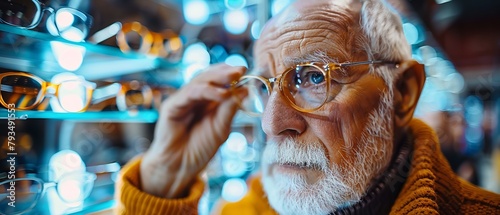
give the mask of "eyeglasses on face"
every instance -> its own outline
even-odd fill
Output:
[[[343,68],[354,66],[378,64],[388,64],[397,65],[396,62],[376,61],[367,61],[347,63],[329,63],[325,64],[316,62],[298,64],[293,67],[286,70],[280,76],[273,78],[265,78],[261,76],[248,75],[242,76],[238,82],[232,85],[233,88],[244,88],[249,94],[243,99],[238,99],[241,109],[252,116],[260,116],[263,112],[275,84],[276,82],[280,93],[293,108],[301,112],[309,113],[318,110],[325,104],[335,98],[331,93],[332,84],[336,84],[333,76],[340,74]]]
[[[88,172],[83,173],[69,173],[61,177],[58,181],[52,182],[45,182],[39,178],[17,178],[0,182],[0,214],[5,215],[15,215],[27,213],[35,207],[48,188],[55,187],[58,195],[60,199],[67,203],[73,203],[82,201],[89,196],[93,188],[95,179],[97,178],[96,174]],[[14,203],[12,198],[16,198]]]
[[[87,35],[92,24],[92,20],[91,16],[87,14],[72,8],[65,7],[55,10],[52,8],[45,5],[37,0],[4,0],[0,2],[0,22],[6,24],[24,29],[32,29],[39,25],[46,10],[52,15],[48,17],[47,27],[52,34],[55,34],[72,41],[82,41]]]
[[[0,73],[0,103],[7,108],[13,108],[17,110],[29,110],[33,109],[42,102],[42,101],[47,95],[55,96],[63,109],[69,112],[78,112],[85,111],[89,105],[93,91],[95,87],[94,83],[88,82],[80,79],[63,81],[61,83],[55,84],[49,83],[34,75],[29,73],[19,72],[6,72],[4,73]]]

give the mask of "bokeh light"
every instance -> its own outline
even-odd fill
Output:
[[[86,51],[85,47],[69,44],[64,43],[57,41],[49,41],[54,55],[60,67],[68,71],[74,71],[78,70],[81,66],[83,62],[84,56]]]
[[[203,24],[208,21],[210,12],[209,7],[206,1],[196,0],[190,0],[186,1],[183,8],[183,12],[185,20],[189,23],[195,25],[199,25]]]
[[[67,81],[60,84],[58,93],[58,97],[61,105],[66,111],[71,112],[78,112],[82,110],[85,106],[87,99],[87,88],[83,85],[81,81]]]
[[[59,182],[58,188],[58,192],[61,197],[64,201],[71,202],[79,201],[83,195],[81,181],[74,179],[66,179],[68,180],[63,180]]]
[[[62,150],[52,155],[49,161],[49,169],[50,167],[49,176],[49,181],[58,181],[60,177],[66,174],[71,173],[83,173],[85,170],[85,165],[79,154],[72,150]]]
[[[251,35],[253,39],[257,39],[260,38],[261,30],[262,30],[261,27],[260,22],[257,20],[256,20],[252,23],[251,28]]]
[[[239,153],[240,154],[245,152],[247,148],[248,143],[246,138],[242,133],[238,132],[231,132],[225,144],[225,149],[227,149],[229,154]]]
[[[225,7],[231,10],[236,10],[241,9],[246,6],[247,1],[245,0],[224,0]]]
[[[234,202],[238,201],[243,198],[243,197],[247,192],[248,188],[244,180],[243,180],[239,178],[231,178],[233,179],[229,179],[223,184],[222,191],[221,195],[223,199],[229,202]]]
[[[291,3],[291,0],[274,0],[272,3],[271,8],[271,12],[272,16],[274,16],[283,10],[287,5]]]
[[[249,21],[249,16],[247,11],[243,9],[241,10],[228,10],[224,12],[223,19],[223,24],[225,28],[229,33],[237,35],[237,34],[241,34],[246,31]]]
[[[419,35],[417,27],[411,23],[404,23],[403,26],[403,30],[406,38],[409,44],[415,44],[417,43],[419,39]]]
[[[64,29],[72,25],[74,21],[74,15],[71,13],[67,11],[62,11],[58,13],[57,13],[55,18],[56,24],[59,29]]]
[[[209,66],[210,62],[210,56],[204,43],[199,42],[190,45],[186,49],[183,55],[182,62],[186,67],[182,70],[183,74],[184,81],[187,82],[190,80],[198,73]]]
[[[239,54],[232,54],[226,58],[225,63],[232,66],[243,66],[247,68],[248,68],[248,63],[244,56],[243,56]]]
[[[187,47],[183,55],[182,63],[186,65],[191,64],[197,63],[199,64],[208,65],[210,62],[210,56],[207,50],[207,48],[205,44],[201,42],[197,42],[197,43],[192,44]]]

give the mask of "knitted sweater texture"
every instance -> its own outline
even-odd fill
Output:
[[[454,174],[440,150],[437,136],[431,128],[419,120],[415,119],[411,122],[409,133],[413,137],[412,148],[411,167],[407,174],[406,181],[403,186],[390,210],[390,214],[445,214],[456,215],[461,214],[500,215],[500,195],[483,190],[461,179]],[[198,201],[204,191],[204,184],[200,179],[191,188],[190,193],[186,198],[178,199],[167,199],[154,196],[141,191],[140,186],[139,168],[141,159],[137,158],[129,162],[122,171],[119,180],[116,185],[116,196],[117,204],[114,210],[115,214],[198,214]],[[243,199],[234,203],[224,203],[217,208],[216,214],[229,215],[264,215],[277,214],[270,206],[266,198],[259,177],[249,180],[249,191]]]

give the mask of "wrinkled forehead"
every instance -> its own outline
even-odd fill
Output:
[[[278,27],[287,22],[295,20],[307,19],[307,16],[316,13],[340,12],[355,11],[359,11],[361,8],[361,4],[360,0],[297,0],[286,8],[280,13],[276,16],[271,19],[267,25],[267,26],[271,26]]]
[[[276,75],[277,71],[266,71],[266,69],[282,70],[291,67],[299,61],[307,61],[308,57],[317,55],[318,52],[336,61],[346,61],[351,59],[352,50],[353,47],[351,43],[355,43],[355,34],[359,28],[359,12],[361,5],[359,1],[337,0],[310,0],[304,1],[298,0],[279,14],[271,19],[265,26],[261,34],[260,38],[256,43],[254,49],[254,67],[266,75]]]

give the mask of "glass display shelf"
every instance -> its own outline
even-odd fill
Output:
[[[122,76],[134,73],[149,74],[154,76],[153,80],[158,86],[163,84],[178,88],[182,85],[184,77],[179,71],[183,64],[178,63],[172,63],[167,60],[160,58],[135,52],[124,53],[115,47],[83,42],[74,42],[42,32],[32,30],[22,29],[0,23],[0,69],[23,71],[32,73],[49,82],[53,76],[62,72],[72,72],[77,75],[82,75],[87,81],[97,81],[110,78],[118,79]],[[16,111],[16,116],[27,115],[29,119],[53,119],[87,121],[99,121],[103,120],[121,122],[156,122],[159,113],[155,110],[142,110],[140,111],[108,111],[98,112],[64,113],[49,111]],[[252,117],[240,112],[234,117],[233,126],[243,126],[258,123],[260,119]],[[66,68],[78,63],[78,53],[81,53],[81,64],[73,71]],[[7,109],[0,109],[0,121],[7,118]]]
[[[136,122],[151,123],[156,122],[159,113],[155,110],[127,111],[111,111],[91,112],[69,113],[60,112],[44,111],[25,111],[17,110],[15,113],[16,120],[24,121],[24,120],[28,121],[31,119],[48,119],[75,120],[81,122],[99,122],[103,121],[110,122]],[[0,112],[0,121],[6,121],[7,119],[8,113],[6,109],[2,109]],[[24,117],[26,115],[27,119],[19,119]]]
[[[112,111],[90,112],[70,113],[60,112],[44,111],[26,110],[28,111],[17,110],[15,113],[16,120],[20,120],[41,119],[50,119],[73,120],[81,122],[99,122],[103,121],[110,122],[136,122],[153,123],[157,121],[159,114],[156,110],[125,111]],[[260,124],[260,117],[252,117],[240,111],[238,111],[233,119],[232,126],[236,127]],[[7,120],[8,113],[6,109],[0,109],[0,121]]]
[[[174,74],[178,64],[171,63],[164,59],[135,52],[122,53],[118,48],[114,47],[84,42],[73,42],[46,33],[23,29],[3,24],[0,24],[0,67],[7,69],[23,71],[33,73],[39,75],[42,79],[49,80],[54,75],[61,72],[71,71],[78,75],[82,75],[89,81],[108,78],[156,69],[160,69],[164,72],[172,71]]]
[[[114,200],[111,200],[107,201],[88,206],[80,211],[71,213],[68,213],[68,215],[90,215],[97,214],[95,215],[107,214],[111,215],[114,214],[113,208],[115,207],[116,203],[116,201]]]

